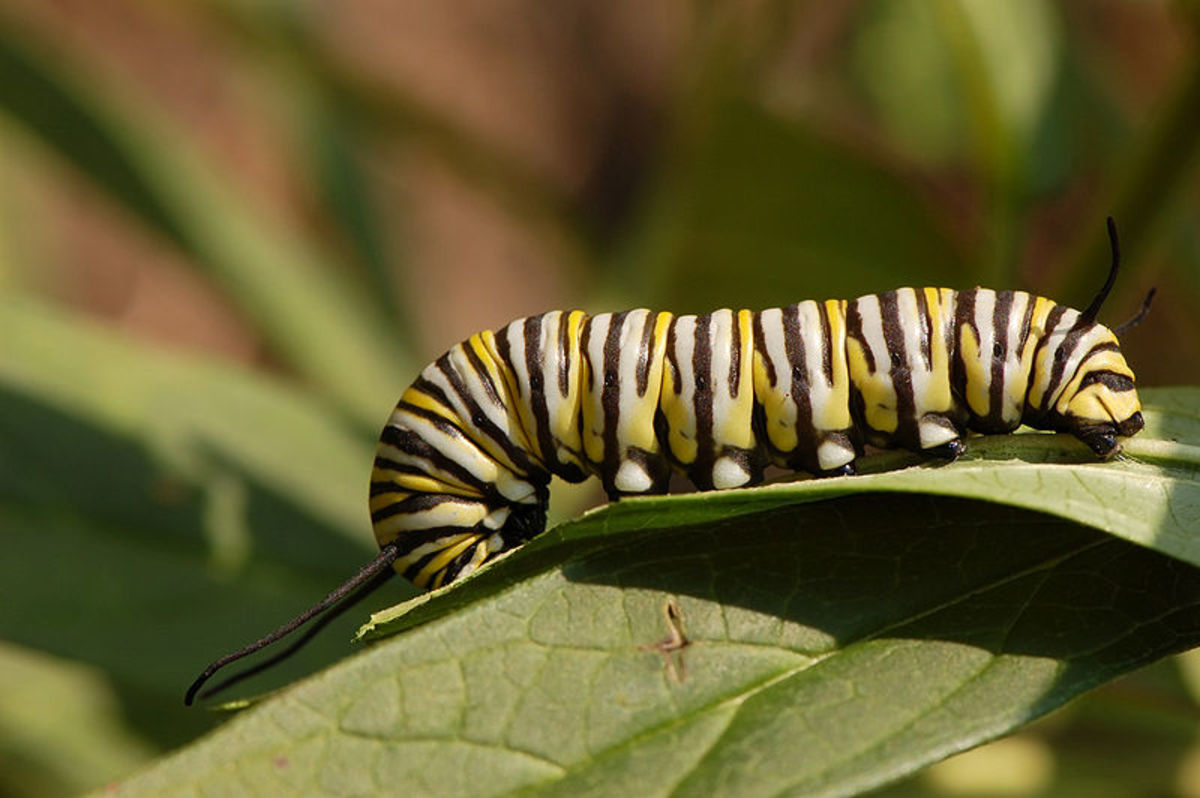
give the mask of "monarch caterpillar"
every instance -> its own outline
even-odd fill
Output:
[[[284,636],[390,568],[423,589],[437,588],[469,574],[500,553],[515,548],[543,531],[551,475],[575,482],[599,475],[610,498],[666,492],[671,471],[682,471],[701,490],[747,486],[759,483],[768,464],[819,475],[850,475],[865,444],[927,452],[953,459],[962,453],[964,432],[1007,433],[1022,425],[1071,433],[1104,459],[1119,451],[1118,436],[1132,436],[1143,427],[1139,398],[1116,335],[1141,320],[1149,308],[1152,292],[1137,315],[1114,332],[1095,320],[1115,281],[1120,260],[1115,225],[1107,220],[1113,258],[1106,283],[1082,313],[1026,292],[988,289],[902,288],[849,300],[807,301],[759,312],[723,310],[696,316],[638,310],[589,316],[582,311],[553,311],[473,335],[427,366],[401,397],[379,437],[368,502],[381,555],[323,601],[261,640],[210,665],[187,692],[186,704],[217,669]]]

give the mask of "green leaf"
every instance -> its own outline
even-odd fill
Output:
[[[447,794],[495,794],[522,788],[549,793],[707,793],[846,792],[869,788],[1019,725],[1107,678],[1200,641],[1200,571],[1106,535],[1024,511],[954,499],[868,496],[690,523],[659,513],[659,529],[609,530],[609,545],[387,641],[233,720],[224,729],[122,786],[122,794],[315,788],[335,794],[393,790]],[[663,606],[677,601],[688,646],[680,652],[655,650],[670,635]]]
[[[1061,436],[1026,435],[974,440],[964,463],[708,494],[623,501],[561,526],[468,580],[376,617],[370,636],[414,626],[251,710],[219,732],[121,787],[134,795],[190,788],[219,792],[238,785],[265,792],[314,785],[333,793],[396,789],[442,793],[561,792],[847,793],[876,786],[1014,729],[1108,679],[1200,642],[1200,571],[1162,551],[1195,561],[1198,483],[1193,457],[1200,434],[1194,391],[1148,392],[1146,457],[1098,465]],[[678,633],[663,611],[671,604],[680,610]]]
[[[0,15],[0,109],[25,125],[36,140],[78,168],[83,175],[180,248],[223,287],[281,355],[363,422],[373,425],[380,420],[377,397],[398,395],[408,359],[376,305],[310,242],[293,232],[276,229],[243,199],[237,187],[220,179],[218,171],[180,130],[176,130],[149,105],[103,85],[83,68],[64,66],[70,55],[39,53],[32,37]]]

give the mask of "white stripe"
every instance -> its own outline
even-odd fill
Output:
[[[760,325],[763,331],[763,352],[771,366],[775,375],[775,384],[774,389],[782,395],[790,397],[792,378],[792,371],[787,359],[783,322],[784,312],[792,312],[793,308],[772,308],[759,313]]]
[[[718,433],[722,425],[719,420],[727,418],[732,411],[733,404],[728,377],[732,360],[732,352],[734,315],[730,309],[720,309],[710,314],[708,341],[710,351],[709,366],[709,373],[700,377],[707,380],[712,398],[713,440],[713,449],[718,452],[727,441],[718,439]]]
[[[1007,354],[1003,368],[1002,409],[1002,417],[1006,424],[1017,424],[1023,413],[1024,398],[1027,380],[1023,379],[1020,346],[1023,321],[1033,297],[1024,292],[1014,292],[1007,332]]]
[[[484,520],[488,515],[487,506],[481,502],[467,501],[446,501],[427,509],[402,513],[383,519],[375,524],[376,536],[388,536],[412,531],[444,527],[456,527],[469,530]]]
[[[812,417],[812,429],[817,432],[830,431],[817,424],[817,420],[823,419],[826,414],[825,409],[832,403],[838,401],[832,384],[824,372],[824,353],[826,345],[832,347],[833,343],[825,340],[825,331],[822,323],[823,305],[813,301],[804,301],[797,306],[800,338],[804,349],[806,378],[809,386],[809,400]],[[831,352],[831,360],[836,354]]]
[[[680,431],[681,435],[690,440],[695,440],[696,434],[695,405],[695,376],[693,368],[696,332],[696,315],[679,316],[674,321],[675,359],[678,370],[678,380],[677,385],[680,389],[678,399],[685,411],[686,424]]]
[[[861,330],[863,338],[873,358],[875,365],[874,374],[890,374],[891,364],[890,355],[883,332],[881,307],[877,295],[867,295],[854,301],[861,320]]]
[[[641,339],[651,314],[648,309],[631,310],[623,320],[622,328],[619,333],[617,366],[618,370],[618,392],[619,422],[617,439],[619,443],[627,442],[634,437],[632,425],[637,422],[638,414],[634,408],[639,404],[650,401],[657,403],[657,397],[639,397],[637,393],[637,369],[641,353]],[[623,459],[626,453],[622,451],[620,455]]]
[[[510,352],[508,363],[516,378],[519,388],[520,400],[528,402],[532,406],[531,397],[530,379],[525,357],[525,319],[520,319],[509,324],[501,334],[506,338]]]
[[[604,350],[613,314],[605,313],[591,317],[588,329],[588,337],[586,349],[581,353],[586,359],[591,377],[591,388],[587,391],[587,382],[584,383],[585,394],[582,409],[584,413],[582,427],[585,449],[591,458],[591,452],[601,452],[603,448],[603,438],[604,416],[601,400],[604,383]],[[603,460],[602,455],[597,461]]]
[[[1054,408],[1063,392],[1080,366],[1084,355],[1092,346],[1088,342],[1099,328],[1097,327],[1085,337],[1077,339],[1075,348],[1068,358],[1062,372],[1062,378],[1052,395],[1045,398],[1043,407]],[[1047,374],[1055,370],[1055,362],[1052,356],[1054,352],[1062,347],[1065,342],[1067,333],[1074,327],[1080,316],[1079,312],[1072,309],[1067,309],[1052,332],[1049,340],[1050,354]]]
[[[484,483],[496,482],[501,465],[480,450],[477,445],[456,431],[447,433],[431,422],[404,410],[397,409],[393,414],[389,424],[399,429],[411,431],[443,456],[461,466],[477,480]],[[418,465],[431,474],[441,473],[430,462],[415,455],[410,455],[389,445],[381,445],[379,450],[390,458],[406,464]],[[450,477],[450,481],[456,481],[454,477]]]

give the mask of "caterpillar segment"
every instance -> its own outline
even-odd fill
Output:
[[[377,542],[399,545],[395,568],[421,588],[436,588],[470,573],[496,554],[519,545],[543,530],[550,475],[574,481],[598,475],[611,498],[666,492],[672,471],[683,473],[701,490],[756,485],[768,463],[819,475],[852,473],[865,444],[958,456],[966,432],[1007,433],[1022,425],[1073,433],[1104,458],[1116,451],[1117,437],[1135,434],[1143,425],[1133,377],[1113,332],[1082,313],[1025,292],[908,287],[851,300],[807,301],[759,312],[726,310],[682,316],[642,309],[588,316],[581,311],[553,312],[514,321],[498,333],[480,332],[434,361],[402,396],[380,439],[370,495]]]
[[[580,420],[588,469],[601,477],[606,491],[611,497],[666,492],[670,472],[667,449],[659,441],[655,423],[662,389],[664,356],[673,315],[639,309],[625,312],[600,314],[587,320],[582,336],[583,386]]]
[[[805,301],[787,307],[765,310],[755,317],[754,396],[762,411],[762,440],[773,464],[793,470],[819,474],[850,473],[860,445],[850,408],[851,385],[846,350],[845,300],[828,300],[824,302]]]

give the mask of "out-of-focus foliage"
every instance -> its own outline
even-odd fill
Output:
[[[927,283],[1028,288],[1083,305],[1105,269],[1104,215],[1117,216],[1127,264],[1104,318],[1123,321],[1153,284],[1160,296],[1149,319],[1125,338],[1127,354],[1144,384],[1200,383],[1200,264],[1195,163],[1200,134],[1200,18],[1190,3],[951,0],[860,3],[553,4],[511,0],[486,8],[377,2],[108,4],[8,0],[0,6],[0,423],[0,564],[6,590],[0,617],[0,793],[58,795],[103,785],[213,726],[213,717],[181,707],[178,692],[211,657],[267,631],[347,576],[372,550],[363,494],[375,427],[419,364],[467,333],[555,305],[660,307],[697,312],[721,305],[757,307]],[[1162,791],[1200,792],[1195,668],[1188,659],[1155,665],[998,744],[936,766],[895,791],[960,791],[1000,774],[1014,774],[1013,794],[1143,790],[1151,773]],[[332,624],[302,654],[252,686],[264,690],[341,659],[361,618],[410,595],[398,582]],[[206,355],[160,345],[162,337],[216,349]]]

